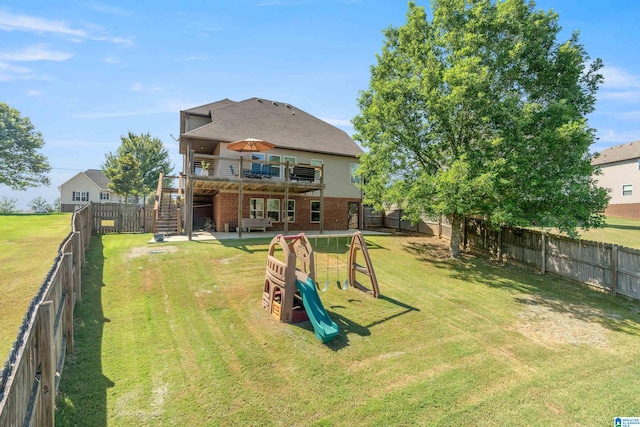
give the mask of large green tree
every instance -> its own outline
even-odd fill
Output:
[[[600,59],[591,62],[576,33],[563,43],[557,39],[560,31],[557,13],[536,10],[532,0],[432,0],[432,20],[428,19],[424,9],[410,2],[405,26],[386,28],[383,48],[371,70],[370,87],[359,95],[360,114],[354,118],[355,137],[366,149],[359,167],[366,199],[379,208],[393,204],[399,205],[410,219],[416,220],[421,216],[447,216],[453,227],[450,251],[453,258],[460,255],[460,225],[465,216],[484,216],[495,226],[536,224],[554,227],[574,235],[577,225],[587,228],[602,225],[608,195],[595,185],[589,149],[595,138],[595,130],[589,127],[585,116],[593,111],[596,91],[602,79]]]
[[[173,169],[168,152],[160,139],[153,137],[148,133],[138,135],[129,131],[126,136],[121,136],[121,144],[115,153],[109,152],[103,165],[103,170],[107,171],[111,165],[116,164],[118,159],[130,153],[138,161],[142,180],[140,187],[136,189],[135,193],[129,194],[148,195],[151,191],[156,189],[160,172],[162,172],[166,175],[170,173]],[[112,178],[105,172],[106,176]]]
[[[143,179],[141,172],[140,163],[131,153],[126,153],[120,156],[108,159],[103,167],[104,173],[111,180],[109,187],[124,199],[127,204],[130,195],[136,196],[140,194],[141,189],[144,188]]]
[[[27,188],[50,184],[48,173],[50,169],[47,158],[37,151],[44,146],[44,140],[40,132],[36,130],[29,118],[21,116],[19,111],[0,101],[0,185],[5,185],[15,190],[23,190]]]

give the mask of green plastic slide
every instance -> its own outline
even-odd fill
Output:
[[[309,277],[304,283],[296,279],[296,285],[302,297],[304,307],[314,328],[316,337],[324,343],[331,341],[338,335],[339,329],[336,323],[334,323],[326,311],[322,303],[312,280]]]

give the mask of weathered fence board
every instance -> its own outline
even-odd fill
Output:
[[[122,233],[137,233],[147,231],[151,231],[153,226],[153,210],[139,205],[128,205],[117,203],[92,203],[93,219],[93,232],[97,234]]]
[[[617,274],[616,293],[637,299],[640,299],[640,286],[638,285],[640,282],[640,250],[622,247],[618,247],[617,254],[618,254],[617,265]]]
[[[54,426],[54,401],[66,355],[73,350],[73,310],[75,302],[80,299],[81,281],[81,267],[84,261],[84,253],[90,242],[92,227],[91,205],[87,205],[72,215],[72,230],[59,247],[57,256],[52,267],[37,294],[31,302],[12,349],[0,373],[0,426]]]

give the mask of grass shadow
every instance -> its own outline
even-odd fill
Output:
[[[629,225],[615,224],[607,224],[606,227],[607,228],[615,229],[626,230],[640,231],[640,226]]]
[[[204,240],[192,241],[196,243],[206,245],[217,245],[219,244],[225,247],[238,249],[244,252],[251,254],[253,253],[268,252],[268,246],[272,239],[270,238],[260,237],[262,238],[248,238],[234,239],[212,240]],[[263,248],[256,248],[259,246],[267,246]]]
[[[89,425],[97,427],[107,426],[107,390],[115,385],[111,380],[102,374],[102,339],[104,324],[110,321],[104,317],[101,298],[102,294],[104,258],[102,236],[98,235],[92,238],[86,257],[86,263],[82,271],[82,300],[76,303],[74,325],[75,354],[67,358],[65,370],[62,376],[56,403],[56,423],[60,425]]]
[[[448,258],[448,248],[438,243],[409,242],[403,249],[413,255],[419,260],[431,264],[437,268],[448,270],[451,278],[459,281],[478,283],[491,288],[501,289],[515,294],[514,301],[525,306],[535,305],[544,307],[550,311],[566,317],[597,324],[611,331],[622,332],[640,337],[640,302],[611,295],[583,284],[549,274],[540,275],[524,267],[509,265],[469,253],[464,254],[458,259]]]

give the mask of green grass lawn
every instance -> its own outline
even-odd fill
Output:
[[[15,214],[13,215],[0,215],[0,296],[0,364],[4,363],[11,347],[16,338],[18,330],[30,302],[43,282],[52,266],[61,242],[71,230],[71,214],[53,214],[49,215],[33,214]]]
[[[56,425],[156,426],[161,425],[381,425],[487,426],[612,425],[614,416],[639,416],[640,397],[640,303],[610,296],[577,284],[468,256],[456,261],[447,259],[446,248],[437,239],[420,237],[366,237],[383,296],[378,300],[353,289],[341,291],[334,285],[321,295],[324,305],[341,330],[339,338],[325,346],[316,340],[309,322],[297,325],[277,323],[261,306],[268,240],[147,244],[150,235],[106,235],[93,238],[83,276],[83,301],[76,306],[76,354],[67,360],[57,401]],[[344,281],[347,247],[343,239],[339,256],[318,254],[318,282],[335,281],[337,266]]]
[[[616,217],[607,217],[607,227],[600,229],[595,229],[580,233],[582,239],[602,242],[619,244],[627,247],[640,248],[640,220],[636,220]]]

